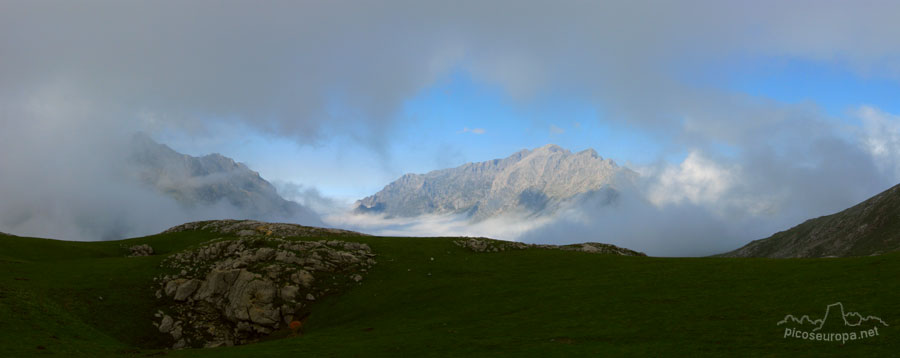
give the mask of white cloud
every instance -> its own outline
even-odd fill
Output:
[[[552,134],[561,134],[565,133],[565,130],[561,128],[551,124],[549,129]]]
[[[472,236],[487,237],[513,241],[528,232],[554,221],[554,217],[529,218],[518,214],[509,214],[490,218],[483,221],[473,222],[463,215],[425,215],[408,218],[397,217],[389,218],[379,215],[359,214],[348,211],[347,212],[325,216],[323,220],[330,225],[377,235],[390,236],[423,236],[427,237],[448,236]]]
[[[650,185],[648,192],[648,199],[657,206],[663,206],[669,204],[679,204],[687,201],[693,204],[709,204],[719,202],[722,198],[736,183],[740,168],[732,167],[726,167],[706,158],[699,152],[693,151],[676,167],[666,167],[661,173],[655,174],[658,180]]]
[[[863,123],[863,129],[861,141],[862,146],[872,155],[881,170],[886,172],[896,180],[900,180],[900,116],[889,114],[869,106],[863,106],[856,112]]]
[[[900,23],[895,19],[900,3],[802,1],[749,3],[712,1],[657,2],[649,6],[642,2],[538,2],[486,1],[475,8],[448,2],[390,2],[366,4],[335,2],[287,2],[262,5],[227,1],[212,7],[203,2],[82,3],[43,1],[0,2],[0,157],[0,171],[16,175],[0,175],[0,206],[69,199],[82,183],[114,199],[126,194],[102,192],[110,163],[95,155],[118,148],[107,142],[139,127],[174,128],[215,138],[201,129],[237,121],[268,135],[286,137],[303,146],[322,136],[348,136],[378,151],[387,143],[396,112],[409,100],[457,67],[492,85],[500,85],[517,101],[558,93],[595,104],[609,118],[674,138],[681,147],[699,148],[678,166],[660,168],[649,197],[661,207],[702,206],[716,212],[775,213],[786,223],[840,209],[895,183],[900,173],[897,118],[868,108],[860,112],[867,126],[862,144],[842,142],[815,106],[791,105],[716,89],[699,89],[680,81],[681,71],[718,65],[730,59],[779,58],[835,64],[875,77],[900,78]],[[722,141],[735,147],[738,154],[729,160],[710,156],[710,147]],[[60,83],[66,84],[61,96],[43,93]],[[90,208],[86,201],[56,207],[73,209]],[[880,170],[892,172],[888,180],[871,167],[873,157]],[[56,222],[33,219],[35,229]],[[2,217],[7,221],[33,220],[9,214]],[[462,133],[485,134],[484,128],[465,129]],[[429,220],[465,230],[453,221]],[[20,195],[43,192],[53,199]],[[439,228],[399,223],[420,230]]]
[[[463,129],[456,133],[471,133],[477,135],[481,135],[486,133],[486,130],[482,128],[472,128],[464,127]]]

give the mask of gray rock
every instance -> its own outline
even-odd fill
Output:
[[[164,292],[166,296],[171,296],[175,295],[177,289],[182,283],[186,281],[187,280],[181,279],[174,279],[176,280],[169,281],[165,284],[164,288]]]
[[[245,237],[257,235],[259,234],[256,231],[252,230],[241,230],[236,233],[236,236],[241,237]]]
[[[185,271],[182,275],[173,276],[163,275],[155,278],[164,301],[172,305],[165,310],[173,315],[154,324],[173,337],[177,345],[210,346],[241,344],[251,342],[278,329],[309,309],[304,305],[304,298],[310,301],[316,300],[311,292],[334,292],[336,288],[330,286],[324,289],[314,287],[316,275],[325,274],[338,280],[338,276],[359,282],[370,259],[374,255],[367,246],[339,241],[332,246],[323,241],[292,241],[271,237],[267,227],[265,236],[256,236],[227,241],[214,241],[196,249],[174,254],[162,261],[161,266],[170,271]]]
[[[186,342],[184,339],[180,339],[174,344],[172,348],[175,349],[181,349],[185,347],[187,343]]]
[[[164,315],[158,329],[162,333],[169,333],[173,328],[174,320],[171,316],[165,315]]]
[[[261,306],[255,305],[248,309],[249,317],[251,322],[264,326],[271,326],[278,323],[280,316],[280,310],[269,304]]]
[[[237,278],[244,270],[235,269],[230,270],[214,270],[209,273],[197,291],[194,298],[198,300],[202,300],[210,298],[214,296],[221,296],[230,290],[230,289]]]
[[[299,291],[299,287],[291,285],[289,285],[281,288],[280,293],[280,297],[285,300],[290,301],[294,301],[297,296]]]
[[[182,325],[176,325],[173,330],[172,328],[171,334],[174,340],[180,340],[182,336],[183,330],[181,326]]]
[[[301,270],[291,275],[291,281],[302,286],[307,288],[311,287],[315,280],[312,274],[305,270]]]
[[[143,244],[139,245],[136,245],[129,247],[130,255],[128,255],[132,257],[143,256],[148,256],[153,255],[154,252],[152,247],[147,244]]]
[[[178,286],[174,294],[174,300],[179,301],[183,301],[190,297],[200,286],[201,282],[195,279],[191,279],[184,282]]]
[[[266,247],[262,247],[264,248],[259,248],[256,252],[254,256],[254,261],[266,261],[270,260],[275,257],[276,253],[274,249]]]

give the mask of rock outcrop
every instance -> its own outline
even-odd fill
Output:
[[[589,253],[604,254],[627,256],[648,256],[644,253],[624,248],[609,244],[593,242],[584,243],[558,246],[550,248],[556,248],[567,251],[576,251]],[[541,246],[556,246],[554,245],[538,245]]]
[[[153,255],[154,252],[152,247],[147,244],[142,244],[140,245],[134,245],[128,248],[129,252],[130,252],[129,256],[131,257],[144,256],[148,256]]]
[[[174,348],[234,345],[252,342],[308,315],[310,303],[324,296],[336,293],[360,282],[376,262],[369,245],[336,240],[306,241],[287,240],[264,235],[295,233],[270,224],[263,234],[255,229],[242,238],[231,240],[219,239],[192,250],[172,255],[162,262],[161,266],[171,273],[157,277],[157,298],[167,303],[167,308],[158,312],[154,323],[161,333],[171,335]]]
[[[453,241],[456,245],[470,250],[476,252],[501,252],[511,250],[519,250],[532,248],[547,249],[555,249],[569,251],[627,256],[647,256],[644,253],[623,248],[608,244],[594,242],[566,245],[529,244],[518,242],[505,241],[482,238],[466,238]]]
[[[225,235],[231,235],[240,237],[255,236],[267,236],[280,238],[291,237],[316,237],[326,235],[369,236],[362,233],[346,230],[305,226],[296,224],[282,223],[270,223],[252,220],[212,220],[206,221],[191,222],[176,226],[166,230],[162,233],[174,233],[186,231],[200,230],[213,232]]]
[[[426,214],[467,214],[477,221],[509,211],[520,211],[528,213],[553,212],[564,202],[582,195],[605,197],[614,200],[619,186],[628,185],[637,177],[637,172],[617,166],[612,160],[601,158],[593,149],[574,153],[554,145],[548,145],[534,150],[523,150],[506,158],[477,163],[469,163],[459,167],[434,171],[424,174],[406,174],[377,193],[358,201],[356,205],[356,212],[384,214],[388,216],[411,217]]]

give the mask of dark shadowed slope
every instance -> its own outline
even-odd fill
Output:
[[[783,258],[798,257],[863,256],[880,254],[900,250],[900,185],[897,185],[859,204],[838,213],[809,220],[788,230],[777,233],[768,238],[754,241],[739,249],[722,255],[730,257],[760,257]]]

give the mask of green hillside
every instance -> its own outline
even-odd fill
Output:
[[[345,293],[317,300],[300,336],[292,336],[283,331],[263,342],[243,346],[206,349],[166,350],[158,348],[168,343],[150,322],[161,303],[154,296],[153,277],[159,273],[159,262],[169,254],[190,248],[221,235],[207,232],[191,231],[118,241],[80,243],[0,235],[0,357],[56,356],[61,357],[147,357],[390,357],[535,356],[894,356],[900,351],[900,255],[831,259],[657,258],[620,256],[535,248],[479,254],[453,244],[453,238],[408,238],[364,237],[351,240],[367,243],[377,255],[378,263],[363,283]],[[849,310],[881,317],[887,324],[876,338],[840,343],[784,338],[784,328],[775,324],[787,314],[822,315],[826,306],[839,301]],[[126,246],[149,243],[157,253],[152,257],[126,257]]]

